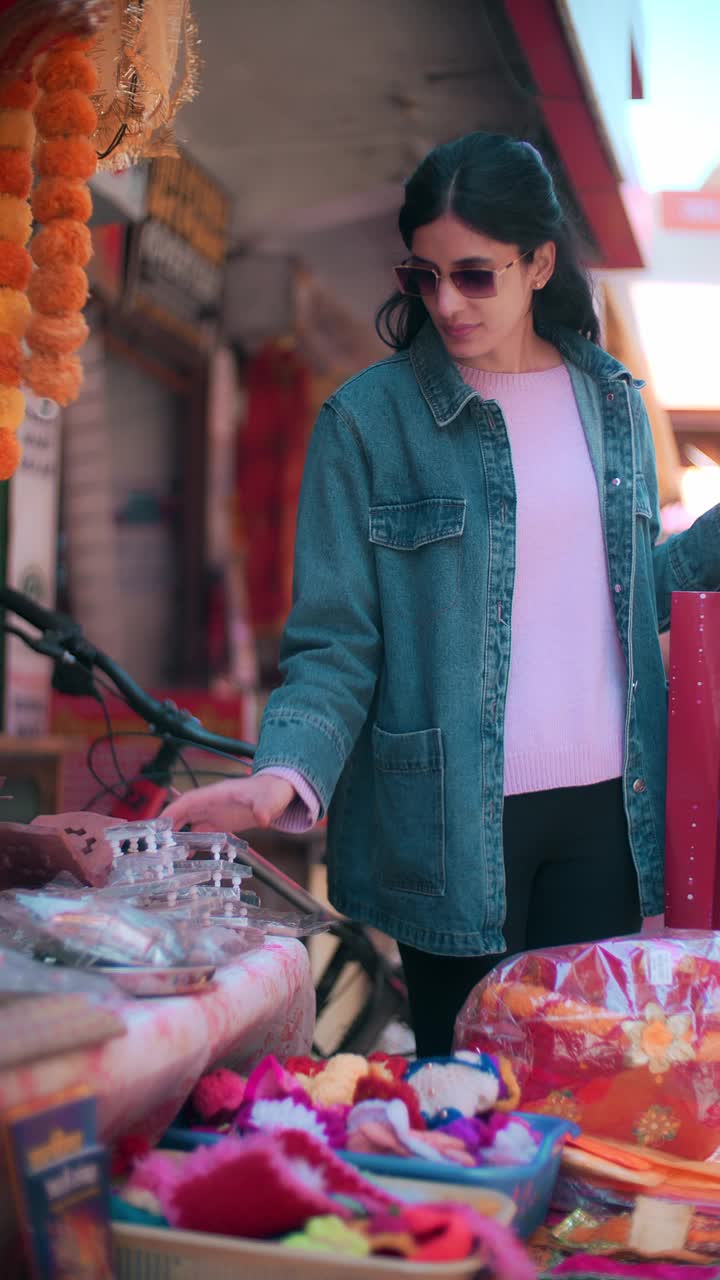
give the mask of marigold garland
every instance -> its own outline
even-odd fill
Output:
[[[20,342],[15,336],[5,333],[0,333],[0,384],[6,387],[19,387],[21,382],[22,350]]]
[[[31,353],[24,366],[24,376],[34,392],[65,407],[78,396],[82,380],[82,367],[76,353],[88,332],[81,313],[87,299],[88,285],[84,268],[91,255],[91,237],[85,225],[93,208],[85,182],[96,170],[96,153],[91,137],[97,126],[96,112],[88,96],[97,86],[97,73],[86,55],[93,41],[70,36],[47,53],[35,75],[42,92],[34,111],[38,138],[34,164],[40,179],[32,199],[33,214],[41,225],[29,249],[36,266],[27,289],[34,315],[25,337]]]
[[[0,481],[10,478],[20,462],[21,449],[15,433],[24,419],[25,403],[20,384],[23,377],[34,392],[64,406],[76,399],[82,380],[82,366],[76,353],[87,337],[88,327],[81,313],[89,290],[84,269],[91,255],[91,237],[86,225],[93,208],[86,182],[96,169],[96,154],[91,138],[97,127],[97,115],[89,96],[97,87],[97,72],[87,56],[93,39],[65,37],[39,61],[34,74],[0,82]],[[30,201],[35,143],[34,162],[39,181]],[[40,226],[28,249],[33,215]],[[23,358],[22,339],[31,352]]]
[[[92,243],[89,229],[82,223],[74,219],[59,219],[53,221],[38,232],[32,243],[32,258],[36,265],[40,267],[55,264],[74,264],[82,267],[87,264],[92,254]]]
[[[0,240],[0,287],[4,286],[24,292],[28,286],[32,265],[32,261],[27,250],[11,241]]]
[[[88,187],[80,180],[61,178],[44,178],[38,184],[33,192],[31,202],[32,212],[38,223],[45,224],[57,218],[67,218],[86,223],[92,214],[92,200]]]
[[[49,316],[36,313],[32,316],[26,335],[27,343],[33,351],[57,355],[74,353],[81,348],[89,335],[89,329],[82,313],[57,316]]]
[[[5,81],[0,86],[0,480],[9,479],[20,462],[21,448],[15,435],[24,418],[25,400],[20,388],[21,339],[25,333],[30,316],[30,304],[25,294],[32,265],[25,246],[30,228],[30,213],[27,201],[32,183],[31,151],[34,137],[34,126],[31,111],[38,93],[31,79],[24,77]]]
[[[30,206],[27,200],[6,194],[0,194],[0,240],[5,240],[25,246],[30,237],[32,226],[32,216]]]
[[[28,289],[28,295],[33,310],[44,315],[62,315],[82,310],[87,300],[88,288],[86,275],[82,268],[73,264],[53,264],[38,269],[32,274]]]

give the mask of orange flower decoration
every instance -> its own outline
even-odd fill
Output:
[[[54,355],[70,354],[80,349],[90,333],[86,321],[80,312],[56,316],[49,316],[33,313],[26,335],[26,340],[33,351]]]
[[[35,123],[38,131],[44,138],[53,138],[65,135],[81,134],[90,137],[97,127],[97,114],[88,95],[77,89],[68,88],[44,93],[35,111]]]
[[[0,482],[10,479],[17,469],[22,455],[22,450],[16,435],[6,429],[0,429]]]
[[[96,153],[90,137],[97,127],[97,115],[88,95],[97,87],[97,74],[86,55],[93,42],[69,36],[47,54],[36,75],[43,92],[34,110],[39,139],[34,159],[41,178],[33,197],[33,212],[42,225],[29,248],[37,268],[30,281],[28,293],[34,311],[26,338],[32,354],[25,365],[25,376],[33,391],[65,407],[77,397],[82,381],[82,367],[75,353],[88,333],[81,313],[88,296],[87,278],[83,269],[91,255],[91,237],[85,224],[93,208],[85,182],[96,170]]]
[[[86,275],[82,268],[72,264],[55,266],[46,266],[34,272],[29,282],[28,295],[33,309],[45,315],[58,315],[80,311],[87,301],[88,288]]]
[[[622,1029],[630,1045],[626,1055],[629,1064],[634,1067],[647,1065],[652,1075],[663,1075],[672,1065],[692,1061],[696,1055],[695,1050],[690,1042],[692,1018],[690,1014],[680,1014],[668,1016],[658,1004],[652,1002],[647,1005],[642,1021],[627,1020],[622,1022]]]
[[[35,237],[32,244],[32,258],[38,267],[65,264],[87,265],[92,253],[92,244],[89,229],[81,222],[71,218],[63,219],[58,218],[42,229]]]
[[[15,435],[25,416],[25,399],[20,389],[21,375],[21,339],[27,326],[30,306],[25,295],[32,265],[29,255],[24,247],[30,231],[30,213],[27,201],[32,182],[31,149],[34,131],[31,109],[36,97],[36,89],[30,77],[13,80],[4,79],[0,87],[0,481],[10,478],[20,461],[21,447]]]
[[[13,335],[5,333],[0,333],[0,384],[9,387],[19,387],[21,379],[22,351],[19,340]]]
[[[26,249],[10,240],[0,240],[0,286],[22,291],[26,290],[29,282],[32,265],[31,259]]]

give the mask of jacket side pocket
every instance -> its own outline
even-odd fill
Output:
[[[373,730],[376,806],[374,824],[374,858],[379,883],[386,889],[441,897],[445,891],[445,825],[444,758],[441,730],[437,728],[407,733],[389,733],[374,725]]]

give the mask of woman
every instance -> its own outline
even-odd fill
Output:
[[[328,808],[329,897],[340,911],[392,934],[401,945],[419,1054],[448,1052],[456,1014],[470,990],[503,954],[631,932],[662,908],[666,690],[658,633],[668,625],[671,591],[720,586],[720,507],[660,547],[657,482],[651,433],[636,381],[600,347],[592,297],[549,173],[530,144],[479,132],[433,150],[408,182],[398,224],[409,255],[397,272],[400,289],[381,310],[378,326],[397,354],[353,378],[322,409],[308,452],[297,532],[295,599],[284,638],[284,685],[269,698],[252,779],[225,781],[178,799],[167,811],[174,821],[238,829],[271,824],[297,829]]]

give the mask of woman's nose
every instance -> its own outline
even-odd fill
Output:
[[[438,313],[444,318],[449,318],[456,314],[463,306],[463,297],[449,277],[442,277],[438,282],[437,288],[436,301]]]

